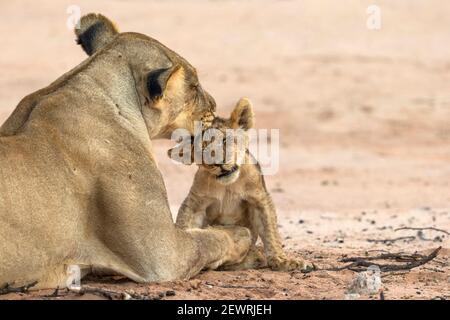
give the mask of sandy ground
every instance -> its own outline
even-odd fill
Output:
[[[254,103],[258,128],[280,129],[280,170],[266,179],[278,210],[280,229],[287,252],[294,256],[303,256],[312,261],[322,270],[342,264],[338,260],[346,256],[377,254],[378,250],[428,253],[439,246],[443,247],[438,257],[429,263],[405,273],[382,273],[382,288],[386,299],[450,299],[450,235],[439,231],[394,230],[400,227],[435,227],[450,232],[450,50],[447,12],[450,8],[448,1],[428,0],[377,1],[381,9],[382,25],[380,30],[369,30],[366,25],[368,1],[347,1],[342,6],[331,0],[285,1],[102,1],[77,1],[82,12],[99,11],[113,18],[122,30],[142,32],[156,38],[184,56],[198,68],[202,84],[217,99],[219,114],[226,115],[240,96],[248,96]],[[0,1],[0,35],[2,42],[0,61],[0,123],[6,118],[23,96],[46,85],[85,59],[83,52],[75,45],[72,33],[66,27],[67,7],[75,1],[19,1]],[[308,274],[275,272],[263,269],[240,272],[205,272],[191,280],[172,283],[138,285],[121,278],[87,279],[82,285],[124,292],[132,291],[153,298],[176,299],[246,299],[344,299],[346,290],[357,274],[352,271],[316,271]],[[165,179],[174,216],[189,188],[196,168],[175,165],[166,158],[165,152],[172,142],[156,141],[157,157]],[[53,291],[41,291],[30,294],[8,294],[0,298],[91,299],[104,297],[61,292],[58,297],[48,297]],[[375,240],[409,237],[392,243]],[[375,295],[365,298],[379,299],[379,293]]]

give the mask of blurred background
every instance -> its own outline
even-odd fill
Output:
[[[448,208],[450,199],[450,26],[448,18],[450,2],[442,0],[418,0],[372,1],[357,0],[253,1],[200,0],[166,1],[123,0],[75,1],[9,1],[1,0],[0,5],[0,34],[2,45],[0,56],[0,123],[6,118],[25,95],[47,85],[86,58],[66,24],[70,16],[69,5],[78,5],[82,13],[101,12],[116,22],[120,30],[140,32],[155,38],[183,56],[198,69],[201,83],[216,98],[219,115],[227,115],[239,97],[246,96],[253,100],[258,128],[280,128],[280,172],[266,179],[279,211],[281,221],[290,221],[326,212],[338,215],[365,210],[378,210],[378,215],[387,210],[405,212],[422,208]],[[172,142],[156,141],[157,157],[164,175],[174,214],[187,193],[196,168],[172,164],[164,154]],[[379,29],[368,28],[369,8],[373,3],[381,10]]]

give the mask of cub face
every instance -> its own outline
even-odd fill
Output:
[[[173,148],[168,151],[169,157],[176,161],[186,164],[191,164],[195,162],[199,165],[200,169],[204,170],[214,177],[218,182],[224,185],[228,185],[233,183],[239,178],[241,171],[241,167],[245,160],[248,147],[248,138],[246,132],[253,127],[254,121],[254,115],[252,105],[248,99],[242,98],[237,103],[229,118],[215,117],[210,127],[203,131],[201,142],[196,141],[200,137],[191,137],[188,141]],[[200,162],[196,161],[196,154],[199,150],[200,156]],[[191,153],[185,157],[185,151]],[[183,162],[178,160],[183,158]]]

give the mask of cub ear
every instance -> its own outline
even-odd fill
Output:
[[[168,87],[172,85],[176,86],[177,79],[180,80],[178,76],[181,70],[181,67],[177,65],[172,67],[152,70],[147,75],[146,84],[148,93],[150,98],[154,101],[159,99],[163,97],[165,92],[168,88]]]
[[[81,18],[78,24],[75,29],[75,33],[77,37],[77,43],[81,45],[84,51],[89,55],[91,55],[97,51],[105,45],[111,42],[118,33],[118,31],[114,24],[107,18],[101,14],[89,13]]]
[[[241,98],[236,105],[231,115],[230,119],[232,128],[235,129],[241,128],[242,129],[247,130],[253,127],[254,123],[254,114],[252,105],[249,99],[245,98]]]

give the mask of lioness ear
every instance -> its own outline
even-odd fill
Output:
[[[241,98],[236,105],[231,115],[230,119],[232,128],[235,129],[241,128],[242,129],[247,130],[253,127],[254,123],[254,117],[253,108],[251,103],[249,99],[245,98]]]
[[[114,24],[107,18],[100,14],[91,13],[84,16],[80,19],[79,24],[75,29],[75,33],[77,37],[77,43],[81,45],[84,51],[89,55],[91,55],[108,43],[110,43],[118,33],[118,31]]]
[[[153,70],[148,73],[146,82],[148,93],[150,97],[153,101],[157,100],[163,97],[164,93],[168,88],[171,82],[176,80],[175,79],[180,70],[180,66],[172,66],[174,67]]]

